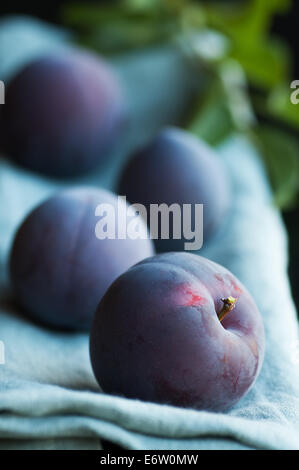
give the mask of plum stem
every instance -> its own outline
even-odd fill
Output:
[[[217,315],[220,322],[226,317],[226,315],[234,309],[237,301],[237,300],[238,299],[231,296],[227,298],[222,298],[221,301],[223,302],[223,306],[221,310]]]

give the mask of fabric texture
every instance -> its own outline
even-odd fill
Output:
[[[0,340],[5,344],[5,364],[0,365],[0,449],[100,449],[102,438],[129,449],[299,449],[299,370],[298,321],[291,297],[287,273],[287,237],[279,212],[273,207],[271,192],[261,160],[249,143],[239,136],[234,136],[220,147],[219,156],[224,162],[232,189],[232,205],[229,216],[217,234],[200,250],[200,254],[226,266],[243,282],[252,294],[261,312],[264,321],[266,338],[266,351],[264,364],[257,382],[247,395],[228,413],[214,413],[183,409],[111,396],[101,393],[91,371],[88,349],[88,334],[54,332],[28,321],[22,311],[15,306],[9,288],[7,261],[12,239],[16,229],[30,209],[59,188],[74,184],[90,184],[112,188],[123,161],[131,150],[153,135],[162,125],[177,122],[184,112],[192,93],[194,76],[190,67],[173,48],[162,48],[132,54],[115,59],[113,64],[122,78],[130,107],[130,123],[124,139],[119,143],[104,171],[95,172],[90,176],[66,182],[49,180],[16,167],[3,156],[0,160],[0,265],[1,287],[0,310]],[[69,35],[27,18],[10,18],[0,22],[0,80],[8,77],[24,63],[39,54],[56,47],[63,47]]]

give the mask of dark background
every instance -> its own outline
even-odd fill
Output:
[[[291,10],[288,14],[279,16],[275,19],[272,32],[282,37],[287,41],[293,52],[294,56],[294,67],[292,79],[299,79],[299,42],[298,38],[299,34],[299,1],[293,0],[293,5]],[[17,2],[11,1],[6,4],[2,2],[0,6],[0,16],[8,14],[26,14],[35,16],[47,21],[55,23],[59,23],[60,19],[60,8],[62,4],[73,3],[73,0],[68,1],[58,2],[52,1],[47,4],[44,2],[37,3],[31,2],[27,2],[20,6]],[[283,215],[289,233],[290,247],[290,275],[294,297],[299,311],[299,208],[286,212]],[[99,0],[95,3],[105,3],[105,1],[111,4],[114,0]],[[236,3],[245,0],[234,0]]]

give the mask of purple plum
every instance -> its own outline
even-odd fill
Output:
[[[192,204],[192,216],[191,227],[194,232],[195,224],[195,204],[203,204],[203,235],[205,241],[214,233],[224,220],[230,205],[230,188],[227,176],[221,160],[209,146],[199,139],[187,132],[173,127],[163,129],[148,145],[136,152],[122,171],[117,189],[118,194],[125,195],[131,204],[137,203],[145,205],[147,212],[147,221],[149,220],[150,204],[160,205],[164,203],[168,205],[177,204],[181,207],[185,204]],[[161,228],[159,228],[159,238],[155,241],[157,252],[178,251],[183,251],[188,240],[186,237],[175,238],[171,230],[169,240],[161,239]]]
[[[99,239],[96,235],[96,225],[101,218],[95,215],[96,208],[101,204],[107,204],[117,211],[118,199],[113,193],[95,188],[82,187],[65,190],[53,196],[38,206],[27,216],[17,232],[13,244],[10,257],[10,274],[12,286],[19,304],[25,309],[32,318],[54,327],[74,329],[89,329],[93,315],[100,300],[111,283],[131,266],[154,253],[151,239]]]
[[[121,134],[126,113],[124,100],[120,85],[114,72],[104,60],[97,56],[81,50],[64,50],[64,52],[52,53],[41,57],[26,65],[8,84],[6,92],[6,103],[3,107],[1,121],[2,132],[1,145],[4,152],[18,164],[32,170],[56,177],[74,176],[90,171],[109,157],[108,151]]]
[[[227,410],[240,400],[252,386],[260,371],[263,361],[265,340],[262,318],[254,301],[246,289],[233,274],[223,267],[202,257],[188,253],[167,253],[148,258],[132,267],[112,284],[102,299],[95,314],[90,337],[90,355],[95,376],[104,392],[131,398],[190,408],[218,411]]]

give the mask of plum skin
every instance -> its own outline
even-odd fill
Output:
[[[95,214],[95,207],[101,203],[108,203],[117,206],[117,197],[113,193],[96,188],[76,187],[58,193],[42,203],[27,216],[17,232],[11,250],[9,263],[11,284],[18,303],[22,306],[30,317],[52,327],[79,330],[89,330],[94,312],[101,298],[111,283],[131,266],[154,253],[152,242],[148,239],[97,239],[95,232],[95,226],[99,219]]]
[[[144,147],[136,151],[122,170],[116,190],[118,194],[125,195],[131,204],[138,203],[144,204],[148,212],[150,204],[160,204],[165,203],[169,206],[176,203],[180,205],[187,204],[204,204],[204,222],[203,231],[204,239],[208,240],[223,222],[230,205],[230,188],[227,176],[222,162],[211,148],[201,140],[187,132],[174,127],[167,127],[160,131],[156,137]],[[177,241],[171,236],[169,240],[157,239],[155,242],[156,252],[184,251],[184,245],[187,240],[183,237]]]
[[[18,164],[32,170],[54,177],[69,177],[86,173],[105,161],[108,157],[108,150],[120,136],[126,116],[126,107],[121,87],[115,74],[108,64],[97,56],[82,50],[66,50],[63,52],[47,54],[26,65],[8,84],[6,92],[6,104],[2,109],[1,125],[3,129],[1,146],[3,151]]]
[[[149,258],[132,267],[112,284],[102,299],[96,312],[90,334],[90,355],[94,374],[104,392],[131,398],[190,408],[217,411],[225,411],[237,403],[252,386],[260,371],[264,355],[264,332],[262,319],[251,296],[243,285],[225,268],[200,256],[187,253],[168,253]],[[217,315],[222,307],[222,299],[231,296],[237,298],[236,307],[220,322]]]

